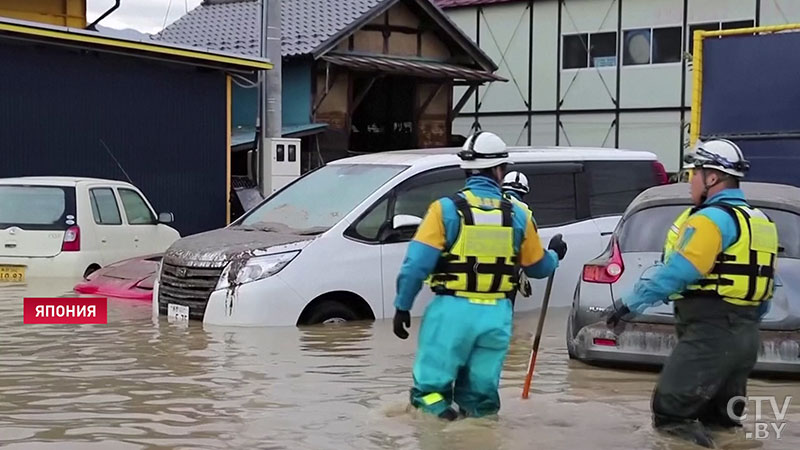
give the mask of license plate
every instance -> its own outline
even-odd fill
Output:
[[[25,276],[26,266],[6,266],[0,265],[0,283],[5,282],[9,283],[18,282],[25,282]]]
[[[169,303],[168,306],[168,319],[185,320],[189,321],[189,307],[181,305]]]

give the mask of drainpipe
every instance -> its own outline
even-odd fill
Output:
[[[113,12],[120,7],[121,0],[116,0],[115,5],[114,5],[93,22],[86,27],[87,30],[97,31],[96,26],[97,24]]]
[[[259,170],[262,195],[266,197],[272,194],[272,155],[268,143],[269,138],[282,138],[282,129],[281,104],[282,100],[281,53],[280,19],[281,15],[281,7],[280,0],[262,0],[262,28],[261,51],[262,57],[269,58],[274,68],[260,72],[260,109],[261,139],[261,151],[259,157],[261,170]]]

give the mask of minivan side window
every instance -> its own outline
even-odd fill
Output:
[[[115,195],[111,188],[92,188],[89,192],[91,203],[92,211],[95,223],[103,225],[121,225],[122,223],[120,212]]]
[[[577,220],[576,193],[576,178],[580,164],[554,164],[544,163],[522,163],[510,167],[508,171],[517,170],[525,174],[529,180],[530,192],[522,198],[530,207],[538,227],[559,225]]]
[[[138,193],[129,189],[118,189],[119,194],[124,208],[128,223],[131,225],[152,225],[157,223],[155,218],[152,212],[146,203]]]
[[[360,239],[371,241],[377,241],[382,228],[387,224],[388,218],[388,213],[389,197],[384,197],[365,215],[358,220],[354,227],[355,233]]]
[[[591,217],[622,214],[634,198],[640,193],[648,188],[658,184],[657,176],[652,161],[590,161],[585,163],[586,169],[590,176],[589,197]]]
[[[348,232],[353,237],[372,242],[382,241],[390,234],[392,219],[395,215],[404,214],[423,218],[430,204],[437,199],[454,194],[465,186],[465,177],[463,171],[457,167],[426,172],[415,176],[407,180],[397,187],[385,197],[377,202],[366,214],[362,216]],[[401,234],[392,234],[392,242],[409,241],[413,236],[413,230],[406,230]]]

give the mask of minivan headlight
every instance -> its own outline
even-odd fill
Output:
[[[227,264],[220,277],[216,289],[224,289],[229,287],[232,280],[235,286],[263,279],[271,276],[277,273],[281,270],[298,255],[300,251],[289,252],[251,258],[243,262],[239,261],[233,261]]]

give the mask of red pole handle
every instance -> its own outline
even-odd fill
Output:
[[[553,280],[555,273],[553,273],[548,279],[544,296],[536,333],[532,349],[522,394],[522,399],[528,399],[529,395],[530,386],[533,376],[535,364],[547,309],[552,288]]]

